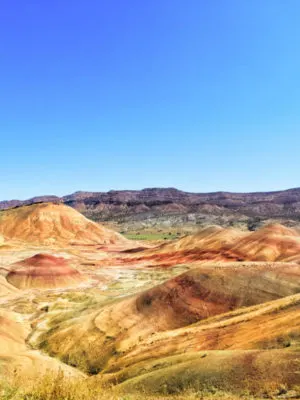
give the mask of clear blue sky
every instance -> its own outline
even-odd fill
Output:
[[[25,198],[42,194],[67,194],[77,190],[101,191],[115,189],[171,186],[191,191],[242,191],[271,190],[299,186],[300,156],[300,2],[296,0],[84,0],[29,0],[3,0],[1,4],[0,93],[1,178],[0,183],[0,199]]]

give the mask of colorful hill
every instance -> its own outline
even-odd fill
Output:
[[[46,254],[37,254],[37,255],[19,262],[11,266],[10,271],[7,276],[7,281],[12,285],[20,289],[39,288],[52,288],[77,285],[84,281],[85,279],[76,269],[71,266],[67,260],[62,257],[57,257]]]
[[[199,261],[212,261],[216,262],[229,261],[267,261],[271,262],[278,261],[300,261],[300,235],[298,231],[293,229],[287,228],[279,224],[272,224],[264,227],[254,232],[241,231],[230,228],[213,227],[207,228],[194,235],[188,236],[168,244],[164,244],[156,248],[139,253],[134,261],[146,261],[150,263],[168,266],[181,263]]]
[[[42,203],[5,210],[0,212],[0,233],[6,239],[15,240],[38,245],[55,245],[60,246],[64,245],[87,244],[115,244],[126,243],[126,239],[116,232],[109,230],[94,222],[89,220],[72,208],[62,204],[46,203]]]
[[[271,224],[273,225],[268,225],[256,231],[251,233],[240,240],[236,244],[232,249],[233,253],[237,253],[241,258],[256,261],[285,261],[300,260],[300,235],[298,231],[294,229],[288,228],[279,224]]]
[[[36,372],[42,362],[54,372],[61,365],[75,370],[75,375],[85,373],[87,385],[116,385],[120,393],[140,392],[157,396],[192,389],[216,388],[240,394],[253,393],[261,398],[284,390],[294,397],[300,374],[300,235],[298,231],[276,224],[266,226],[255,232],[212,226],[190,236],[152,248],[135,248],[128,251],[131,243],[120,235],[88,220],[76,211],[61,204],[46,203],[11,209],[0,213],[0,233],[6,242],[15,247],[1,250],[2,260],[0,287],[0,361],[4,368],[8,366],[19,371],[25,376],[27,367]],[[186,264],[175,268],[148,268]]]
[[[53,326],[51,332],[43,334],[38,340],[39,345],[50,353],[63,359],[67,362],[93,374],[98,373],[110,365],[113,371],[116,364],[128,367],[138,363],[148,351],[151,357],[170,356],[190,349],[184,344],[188,338],[193,344],[193,351],[205,348],[212,350],[219,349],[223,330],[216,331],[215,336],[208,336],[211,340],[209,347],[203,347],[202,337],[197,341],[189,332],[195,323],[204,323],[214,317],[220,316],[220,321],[227,321],[229,312],[232,318],[250,311],[253,306],[259,309],[269,302],[274,302],[274,310],[281,304],[278,300],[300,294],[300,266],[296,264],[265,264],[263,265],[249,264],[242,266],[203,267],[194,269],[145,292],[93,310],[70,318]],[[297,327],[298,321],[291,318],[286,318],[286,324],[280,332],[292,330]],[[242,345],[235,348],[246,349],[253,348],[249,341],[241,336]],[[232,343],[231,338],[235,330],[228,332],[228,338],[221,347],[226,349],[226,343]],[[254,321],[249,336],[253,335],[256,329],[260,330],[261,319],[256,326]],[[271,326],[270,335],[261,331],[260,339],[271,337]],[[179,338],[173,347],[173,337]],[[290,309],[294,317],[294,308]],[[268,316],[265,320],[268,328]],[[160,341],[163,337],[162,345],[160,349]]]

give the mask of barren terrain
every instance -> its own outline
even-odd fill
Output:
[[[298,229],[274,223],[264,226],[253,232],[245,229],[212,226],[200,229],[195,234],[171,238],[165,243],[128,239],[116,232],[89,220],[77,211],[63,204],[50,202],[22,206],[0,212],[0,372],[3,398],[89,398],[113,398],[125,395],[133,399],[143,396],[154,398],[173,396],[180,398],[210,398],[266,397],[295,398],[300,395],[300,236]],[[41,397],[44,390],[54,391],[56,377],[61,375],[61,392],[53,397]],[[35,390],[41,391],[34,397],[26,397]],[[67,386],[73,394],[65,395]],[[41,378],[35,389],[32,383]]]

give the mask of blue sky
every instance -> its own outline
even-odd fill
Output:
[[[172,186],[191,191],[241,191],[272,190],[300,186],[298,177],[300,168],[300,27],[299,22],[300,4],[298,0],[244,0],[129,0],[41,1],[3,0],[1,4],[0,89],[0,121],[1,157],[0,199],[23,198],[44,194],[67,194],[77,190],[102,191],[116,189]]]

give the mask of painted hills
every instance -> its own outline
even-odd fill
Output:
[[[125,391],[143,391],[154,394],[163,392],[174,393],[181,392],[176,388],[193,387],[199,390],[204,390],[208,387],[220,388],[227,391],[238,390],[247,398],[247,393],[259,393],[263,397],[272,398],[271,392],[279,398],[282,394],[277,382],[283,383],[286,393],[290,387],[298,387],[300,367],[299,358],[299,310],[300,299],[299,294],[259,305],[223,314],[193,325],[189,328],[181,328],[176,330],[154,334],[146,340],[110,364],[105,370],[101,378],[111,382],[117,379],[121,388]],[[298,396],[298,390],[286,397]]]
[[[21,261],[10,266],[10,270],[6,278],[9,283],[19,289],[40,288],[52,288],[77,285],[84,281],[84,277],[76,269],[72,267],[68,261],[62,257],[57,257],[47,254],[35,254],[37,255]]]
[[[97,389],[113,386],[119,396],[141,391],[146,398],[182,393],[186,390],[220,390],[245,396],[252,394],[261,398],[299,398],[300,353],[300,233],[298,229],[276,223],[266,225],[254,231],[232,227],[210,226],[200,230],[195,234],[158,244],[143,246],[86,218],[73,208],[61,203],[36,203],[0,211],[0,235],[4,244],[0,248],[0,389],[2,376],[21,374],[22,381],[35,380],[43,370],[57,371],[60,367],[69,375],[83,378],[84,390],[91,385]],[[57,392],[54,398],[68,398]],[[50,386],[59,387],[57,378]],[[85,392],[84,398],[95,398]]]
[[[84,313],[52,324],[52,330],[41,335],[37,340],[38,346],[69,364],[81,368],[105,382],[121,384],[134,390],[141,390],[143,384],[147,391],[162,393],[166,384],[172,394],[172,384],[178,391],[177,382],[180,388],[204,384],[210,379],[224,381],[223,385],[232,383],[239,376],[233,372],[236,368],[243,371],[243,380],[248,373],[249,383],[254,387],[258,379],[272,380],[283,366],[294,363],[295,370],[289,370],[283,381],[297,382],[300,367],[297,363],[297,350],[300,344],[299,336],[300,266],[296,264],[270,263],[259,265],[251,263],[244,266],[200,267],[192,270],[142,293]],[[212,363],[209,375],[207,368],[209,363]],[[259,370],[255,368],[256,362],[260,365]],[[264,353],[270,348],[274,352]],[[234,383],[243,386],[242,382]]]
[[[53,246],[84,244],[113,244],[126,242],[126,239],[117,233],[105,228],[98,224],[89,220],[74,209],[63,204],[47,203],[39,203],[6,210],[0,212],[0,234],[7,240],[15,240],[33,244]]]
[[[88,217],[96,221],[109,221],[121,224],[121,228],[126,230],[133,227],[138,229],[145,226],[162,225],[169,226],[198,225],[202,226],[214,224],[223,226],[240,225],[254,229],[264,221],[275,219],[292,225],[299,224],[300,212],[300,188],[272,192],[250,193],[232,193],[226,192],[204,193],[190,193],[171,188],[148,188],[139,191],[135,190],[112,191],[106,192],[77,192],[63,197],[49,196],[36,197],[23,201],[16,200],[0,201],[0,209],[41,202],[61,202],[78,210]]]
[[[247,232],[231,228],[209,227],[202,230],[198,233],[142,252],[135,255],[134,258],[139,261],[144,260],[166,266],[188,262],[203,261],[212,261],[216,262],[229,261],[268,261],[272,262],[279,261],[291,261],[300,262],[300,234],[298,230],[285,227],[279,224],[274,224],[265,226],[258,230],[253,232]]]

